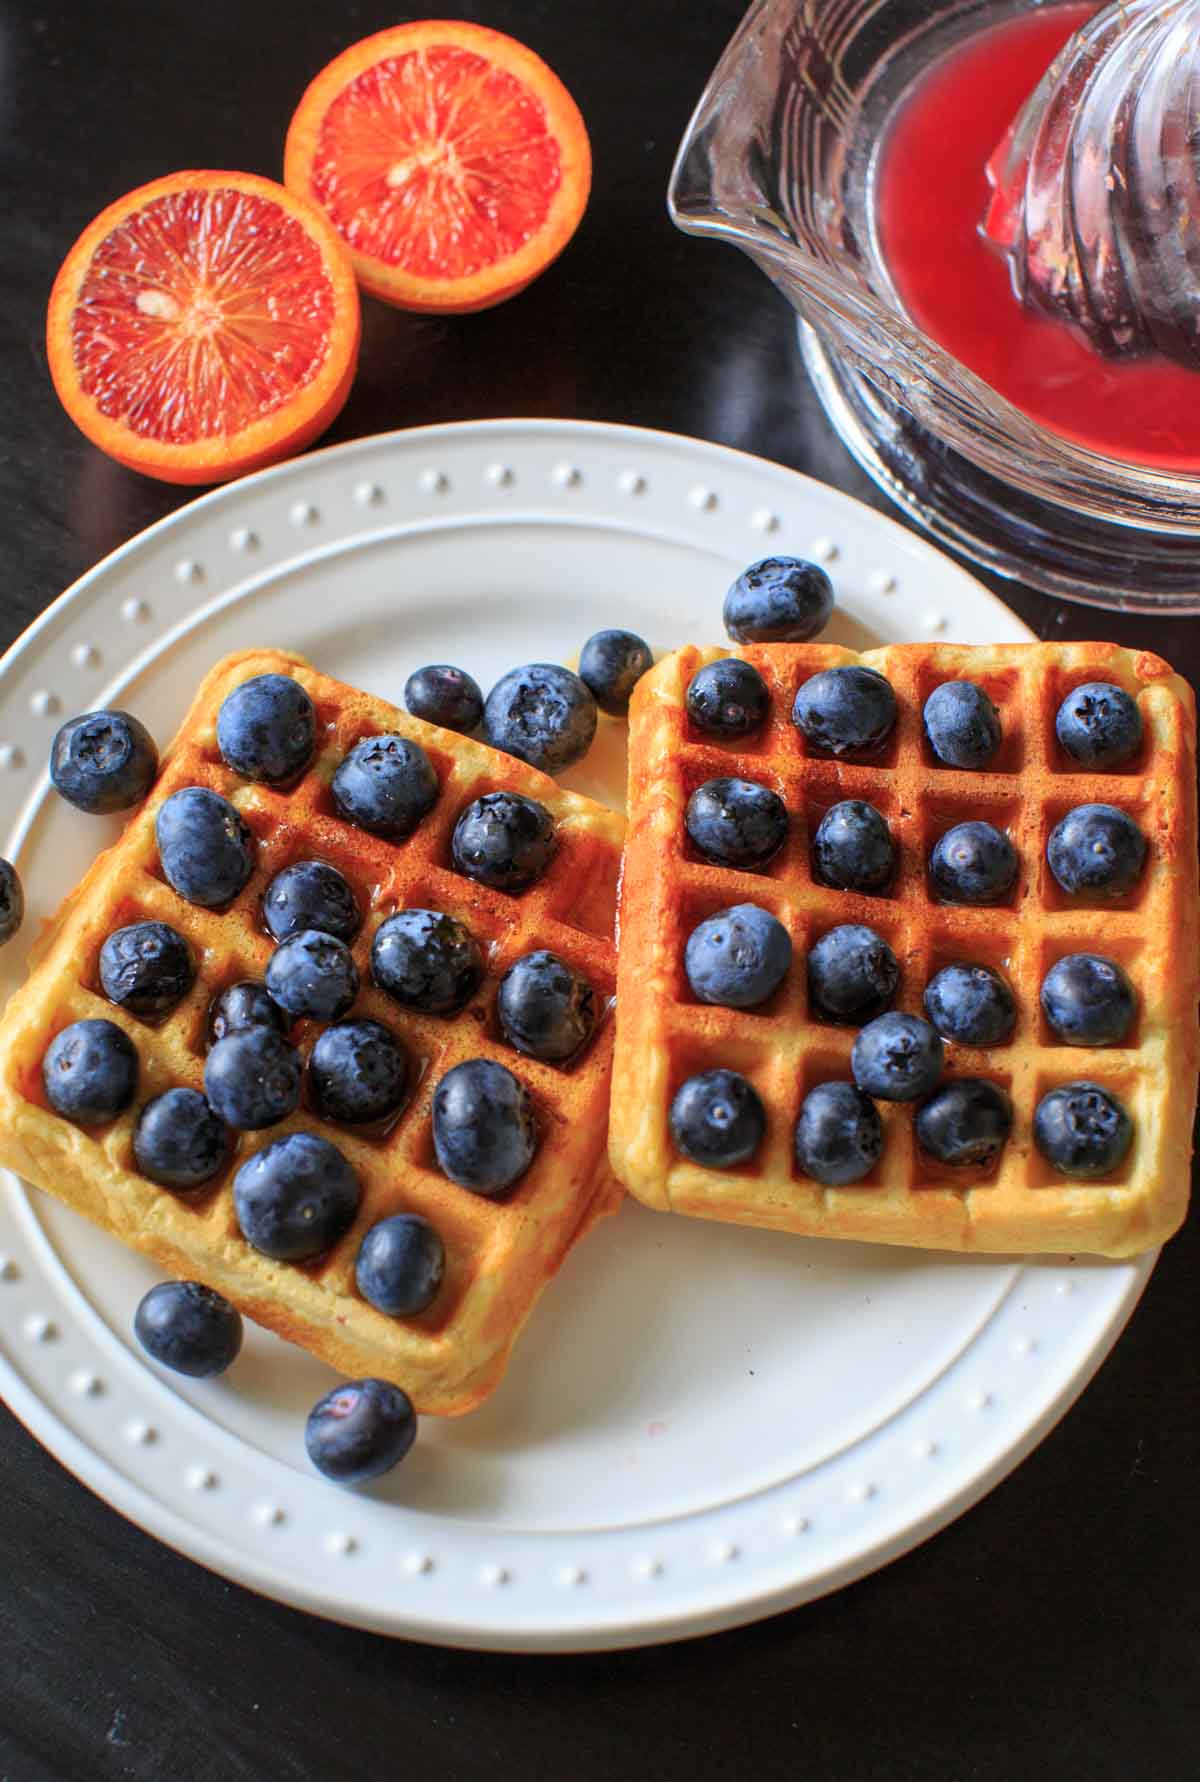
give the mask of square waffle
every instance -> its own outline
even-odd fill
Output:
[[[207,1282],[251,1316],[351,1375],[375,1374],[401,1383],[421,1410],[452,1414],[471,1409],[499,1380],[513,1342],[540,1292],[574,1241],[620,1198],[604,1156],[613,1035],[614,917],[624,820],[511,757],[427,723],[318,673],[301,656],[265,649],[229,657],[209,673],[164,760],[155,787],[115,845],[97,859],[38,945],[29,976],[0,1021],[0,1160],[179,1276]],[[203,1088],[207,1014],[212,997],[238,978],[261,979],[273,946],[261,919],[262,896],[273,875],[295,860],[315,857],[337,866],[354,889],[366,919],[352,948],[363,984],[354,1013],[381,1021],[403,1036],[416,1064],[412,1099],[383,1137],[321,1119],[306,1106],[265,1132],[242,1134],[229,1167],[196,1196],[182,1200],[139,1175],[131,1139],[139,1105],[175,1084]],[[298,1127],[322,1133],[348,1157],[363,1185],[362,1203],[350,1232],[325,1256],[302,1266],[272,1261],[245,1243],[233,1212],[231,1175],[251,1151]],[[497,1059],[518,1075],[533,1095],[541,1140],[533,1163],[504,1201],[488,1201],[446,1179],[433,1158],[430,1109],[434,1087],[452,1065],[475,1056]],[[405,906],[435,907],[467,923],[488,963],[484,984],[463,1011],[450,1019],[411,1013],[371,985],[370,940],[384,917]],[[192,784],[211,787],[236,805],[256,837],[257,865],[234,904],[215,912],[184,901],[161,876],[154,826],[157,809],[173,791]],[[503,1041],[493,1009],[498,978],[522,953],[548,947],[587,974],[606,1014],[579,1062],[558,1068],[518,1054]],[[316,704],[318,751],[300,782],[283,792],[243,779],[222,760],[216,745],[216,717],[224,697],[241,681],[269,672],[293,675]],[[399,732],[424,747],[442,783],[438,803],[407,841],[396,844],[370,835],[339,818],[327,788],[339,760],[366,734]],[[476,885],[450,865],[450,837],[457,816],[476,796],[505,788],[541,801],[557,822],[558,852],[540,882],[519,897]],[[58,1030],[88,1016],[102,1016],[127,1030],[140,1057],[136,1106],[106,1127],[85,1131],[53,1113],[43,1092],[40,1064]],[[111,930],[140,918],[165,920],[189,939],[199,968],[193,990],[163,1022],[149,1024],[108,1003],[98,986],[98,953]],[[446,1275],[434,1305],[417,1318],[388,1318],[357,1294],[353,1267],[363,1233],[377,1220],[404,1210],[428,1216],[446,1243]],[[293,1036],[306,1056],[320,1026],[306,1020]]]
[[[983,647],[905,645],[861,654],[821,645],[769,645],[733,650],[682,648],[641,681],[631,706],[628,834],[619,918],[620,956],[610,1155],[616,1175],[637,1198],[659,1209],[800,1233],[956,1250],[1132,1254],[1171,1235],[1186,1211],[1197,1061],[1197,919],[1195,706],[1190,687],[1156,656],[1096,643]],[[947,1076],[989,1077],[1009,1092],[1015,1109],[1012,1136],[994,1165],[951,1169],[917,1149],[911,1107],[880,1103],[886,1138],[880,1163],[859,1185],[829,1189],[798,1173],[792,1133],[804,1095],[819,1081],[849,1078],[854,1028],[826,1024],[808,1006],[805,955],[824,932],[846,922],[870,925],[892,945],[903,975],[894,1007],[923,1015],[922,991],[934,972],[954,960],[991,964],[1009,978],[1019,1009],[1011,1042],[984,1051],[947,1043]],[[740,1011],[699,1003],[682,964],[687,936],[703,918],[743,900],[762,905],[786,926],[794,944],[793,966],[780,989],[759,1009]],[[797,686],[820,669],[857,662],[884,673],[898,698],[899,720],[883,753],[866,765],[811,753],[790,718]],[[1118,1093],[1136,1123],[1132,1149],[1112,1176],[1084,1183],[1058,1175],[1032,1145],[1032,1118],[1039,1099],[1057,1083],[1088,1078]],[[674,1149],[667,1119],[674,1094],[689,1076],[722,1065],[747,1075],[767,1108],[768,1133],[751,1163],[726,1171],[702,1168]],[[1150,843],[1147,864],[1134,892],[1112,901],[1064,894],[1045,863],[1047,836],[1068,809],[1085,802],[1109,802],[1134,816]],[[765,784],[781,795],[792,821],[784,849],[759,873],[725,869],[705,861],[685,835],[684,808],[697,785],[725,774]],[[1087,1049],[1060,1045],[1042,1017],[1038,993],[1047,969],[1066,953],[1096,949],[1124,965],[1140,997],[1136,1026],[1122,1047]],[[848,797],[866,799],[886,817],[900,851],[900,867],[890,894],[870,897],[824,888],[810,872],[810,835],[830,805]],[[1070,689],[1089,679],[1117,683],[1137,699],[1146,732],[1139,757],[1119,772],[1084,772],[1060,748],[1053,728],[1058,705]],[[1020,858],[1019,880],[1001,906],[969,907],[935,902],[925,873],[929,852],[946,829],[979,817],[1008,832]],[[993,765],[981,773],[942,766],[923,737],[922,706],[935,685],[961,677],[981,683],[1001,712],[1004,740]],[[722,744],[690,725],[684,697],[697,668],[728,653],[744,657],[762,673],[772,696],[769,717],[759,734]]]

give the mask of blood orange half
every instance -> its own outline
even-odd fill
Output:
[[[339,239],[322,214],[273,181],[241,173],[195,170],[158,179],[112,204],[91,223],[68,254],[52,289],[47,320],[48,363],[57,393],[73,420],[93,443],[128,467],[176,484],[219,482],[291,455],[326,429],[344,405],[354,376],[359,342],[359,301],[351,265]]]
[[[308,87],[291,122],[285,149],[285,182],[293,192],[320,205],[351,252],[360,283],[366,291],[401,308],[457,314],[492,306],[524,288],[564,249],[584,213],[591,183],[590,146],[581,114],[563,84],[535,53],[502,33],[464,22],[424,21],[383,31],[354,45],[325,67]]]

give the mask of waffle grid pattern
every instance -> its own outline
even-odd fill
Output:
[[[377,1373],[403,1384],[421,1410],[454,1413],[469,1409],[497,1383],[516,1335],[543,1285],[587,1225],[620,1200],[603,1155],[611,1069],[615,956],[612,934],[624,821],[524,765],[317,674],[300,656],[267,650],[230,657],[209,674],[164,764],[153,794],[65,905],[0,1026],[0,1158],[179,1274],[208,1281],[254,1317],[350,1373]],[[363,986],[351,1014],[379,1020],[405,1039],[414,1065],[410,1100],[386,1131],[324,1121],[307,1105],[265,1132],[243,1134],[228,1168],[195,1197],[181,1201],[138,1175],[131,1148],[137,1110],[152,1096],[178,1083],[202,1089],[208,1010],[214,994],[241,977],[260,979],[274,946],[260,919],[265,888],[281,867],[308,857],[336,865],[354,889],[365,920],[352,948]],[[364,1187],[359,1213],[347,1236],[325,1256],[300,1267],[263,1258],[241,1239],[230,1192],[233,1173],[249,1153],[301,1127],[323,1133],[349,1158]],[[532,1166],[503,1201],[488,1201],[448,1181],[433,1160],[430,1109],[435,1085],[455,1063],[481,1055],[502,1062],[525,1082],[535,1100],[541,1141]],[[431,906],[464,920],[485,953],[486,980],[464,1011],[447,1020],[404,1010],[369,982],[371,936],[394,909]],[[153,831],[156,810],[171,792],[189,783],[209,786],[234,802],[256,836],[256,865],[248,886],[230,907],[214,913],[186,903],[162,878]],[[522,953],[548,946],[587,974],[605,1010],[597,1034],[576,1064],[556,1068],[519,1055],[503,1039],[493,1009],[498,978]],[[239,682],[268,671],[294,675],[312,696],[318,713],[318,754],[298,785],[280,791],[243,780],[221,760],[214,723],[223,697]],[[423,744],[442,783],[437,805],[406,843],[388,844],[338,817],[328,787],[337,763],[364,734],[395,731]],[[114,1020],[132,1037],[142,1066],[135,1107],[105,1129],[87,1133],[56,1116],[44,1099],[39,1066],[53,1033],[88,1015]],[[558,851],[543,879],[520,898],[478,886],[450,866],[450,837],[457,816],[474,797],[497,788],[520,791],[545,803],[557,821]],[[193,990],[163,1023],[150,1024],[109,1005],[98,986],[98,953],[107,933],[128,922],[151,918],[168,922],[189,938],[199,967]],[[397,1211],[420,1211],[438,1228],[448,1251],[445,1283],[431,1309],[415,1319],[387,1318],[357,1295],[354,1260],[366,1227]],[[303,1020],[292,1033],[306,1059],[321,1024]]]
[[[631,714],[629,831],[622,898],[619,1010],[610,1153],[617,1176],[643,1201],[680,1212],[807,1233],[955,1249],[1133,1252],[1170,1235],[1185,1211],[1197,1046],[1195,723],[1191,690],[1156,657],[1102,645],[894,646],[859,655],[830,646],[757,646],[733,651],[684,649],[664,661],[639,687]],[[1018,999],[1018,1023],[1010,1043],[983,1051],[947,1043],[947,1076],[986,1076],[1009,1091],[1016,1111],[1012,1137],[995,1166],[963,1170],[940,1165],[916,1148],[911,1108],[882,1104],[885,1150],[876,1171],[854,1188],[826,1189],[795,1170],[791,1140],[801,1101],[816,1082],[848,1077],[855,1029],[826,1023],[808,1009],[805,960],[811,945],[830,928],[849,921],[873,927],[890,942],[902,969],[896,1007],[923,1014],[922,993],[933,972],[953,960],[988,962],[1008,976]],[[700,919],[740,901],[756,902],[778,917],[792,936],[795,962],[782,988],[760,1010],[738,1011],[699,1004],[682,969],[685,940]],[[820,669],[857,661],[884,673],[898,697],[899,723],[883,754],[867,765],[811,754],[789,718],[798,685]],[[1115,1090],[1131,1110],[1137,1135],[1124,1165],[1099,1183],[1072,1183],[1053,1171],[1031,1144],[1036,1102],[1054,1085],[1083,1076]],[[666,1121],[673,1094],[688,1076],[723,1064],[749,1076],[768,1110],[768,1134],[752,1164],[727,1172],[701,1169],[674,1150]],[[1110,802],[1134,816],[1150,842],[1148,863],[1136,891],[1117,901],[1069,897],[1057,886],[1044,859],[1048,833],[1069,808],[1084,802]],[[783,798],[792,820],[784,850],[761,872],[737,872],[707,863],[685,836],[683,810],[698,784],[724,774],[767,784]],[[1087,1049],[1059,1045],[1042,1018],[1037,994],[1047,969],[1066,952],[1101,950],[1124,964],[1140,993],[1136,1028],[1121,1048]],[[865,798],[888,819],[901,859],[890,895],[870,897],[831,890],[812,879],[809,839],[824,811],[843,798]],[[1058,746],[1052,722],[1069,689],[1090,679],[1116,681],[1138,700],[1147,734],[1140,758],[1118,773],[1082,773]],[[1017,887],[1003,906],[951,906],[932,899],[925,867],[935,840],[958,822],[982,817],[1008,832],[1021,861]],[[1001,711],[1005,737],[994,765],[982,774],[945,769],[922,736],[921,709],[935,685],[966,677],[983,684]],[[685,691],[698,667],[730,652],[753,662],[769,685],[772,709],[760,734],[725,745],[697,734],[686,716]]]

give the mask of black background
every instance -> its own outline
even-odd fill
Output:
[[[1170,1244],[1128,1331],[1082,1400],[1018,1472],[942,1535],[861,1585],[755,1627],[657,1651],[540,1658],[444,1652],[341,1629],[254,1597],[156,1544],[94,1498],[0,1410],[0,1782],[69,1778],[570,1778],[953,1779],[1195,1777],[1200,1673],[1197,1605],[1196,1226]],[[691,107],[741,12],[737,0],[642,0],[641,5],[492,0],[457,11],[528,40],[566,79],[588,121],[597,165],[591,208],[568,254],[523,297],[484,315],[440,322],[367,305],[361,374],[330,441],[409,424],[525,413],[624,421],[700,435],[779,459],[883,505],[827,429],[798,369],[787,307],[734,251],[681,238],[663,213],[668,168]],[[0,0],[0,326],[4,330],[0,404],[0,644],[7,645],[72,578],[186,496],[122,471],[89,448],[59,409],[47,377],[42,333],[45,301],[61,256],[98,208],[146,179],[183,167],[234,167],[278,176],[286,121],[307,79],[335,52],[398,18],[384,4],[262,0],[117,0],[74,6]],[[1197,622],[1110,619],[1004,587],[1000,591],[1044,637],[1105,636],[1162,650],[1195,681],[1200,668]]]

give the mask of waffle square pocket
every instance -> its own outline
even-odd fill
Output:
[[[1198,1052],[1195,706],[1189,686],[1156,656],[1102,644],[981,646],[903,645],[858,654],[828,645],[759,645],[736,650],[681,648],[641,681],[631,706],[628,832],[620,909],[620,956],[610,1155],[616,1176],[643,1203],[663,1210],[799,1233],[954,1250],[1134,1254],[1170,1236],[1186,1213]],[[1015,1000],[1015,1023],[1003,1041],[985,1046],[946,1041],[943,1084],[968,1079],[993,1084],[1011,1103],[1012,1127],[999,1154],[984,1164],[942,1162],[917,1142],[914,1104],[880,1100],[883,1148],[870,1172],[845,1187],[819,1183],[797,1165],[793,1138],[803,1102],[816,1085],[851,1081],[851,1052],[861,1021],[827,1019],[809,992],[809,956],[823,937],[844,924],[868,927],[895,957],[899,981],[888,1006],[923,1018],[927,984],[946,965],[987,965],[1005,980]],[[705,919],[750,902],[781,922],[792,943],[792,963],[779,986],[753,1007],[725,1007],[697,996],[684,964],[688,938]],[[798,689],[821,670],[858,665],[884,675],[896,697],[896,723],[875,752],[837,756],[806,739],[791,717]],[[749,1158],[715,1168],[686,1155],[672,1136],[671,1108],[683,1083],[712,1070],[734,1071],[751,1083],[765,1111],[765,1132]],[[1118,895],[1066,891],[1047,863],[1047,841],[1066,814],[1088,803],[1110,806],[1135,822],[1146,839],[1145,862],[1132,888]],[[1035,1141],[1034,1114],[1051,1091],[1082,1081],[1119,1100],[1132,1121],[1133,1140],[1115,1167],[1087,1180],[1061,1173]],[[722,777],[744,780],[772,791],[787,809],[783,843],[754,869],[717,864],[689,836],[684,815],[695,791]],[[1041,985],[1057,961],[1086,951],[1117,963],[1134,986],[1137,1013],[1117,1044],[1067,1044],[1042,1011]],[[833,888],[814,872],[813,838],[826,812],[846,799],[868,802],[885,820],[897,853],[894,877],[874,894]],[[1092,771],[1068,754],[1056,736],[1056,715],[1067,694],[1091,681],[1118,686],[1137,704],[1142,744],[1121,766]],[[947,902],[930,876],[930,854],[956,826],[981,820],[1006,836],[1016,857],[1015,880],[994,902]],[[948,767],[932,749],[921,715],[932,690],[961,679],[982,686],[999,715],[1002,738],[984,769]],[[687,692],[698,670],[729,655],[754,665],[769,694],[765,721],[730,741],[699,728],[688,713]]]

